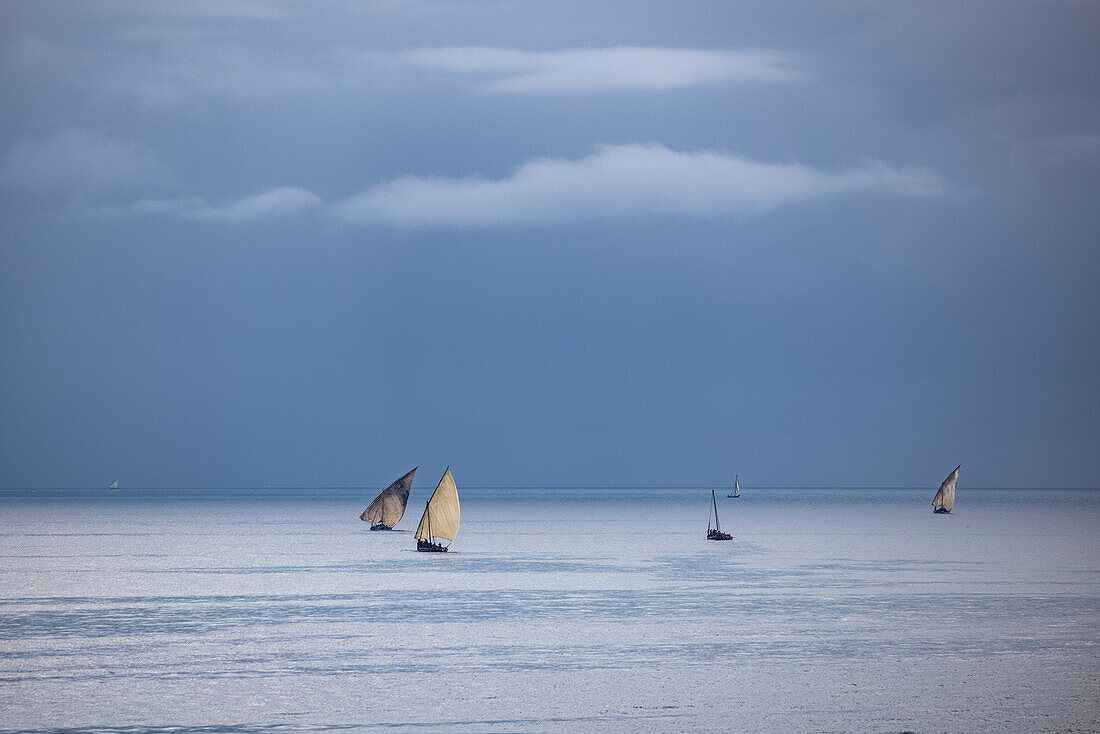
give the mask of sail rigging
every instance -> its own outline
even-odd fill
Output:
[[[712,489],[712,508],[711,513],[714,519],[713,528],[708,517],[708,529],[707,538],[711,540],[731,540],[733,536],[720,530],[718,519],[718,514],[715,491]]]
[[[452,473],[449,468],[444,473],[432,495],[427,502],[425,509],[415,534],[415,538],[433,543],[435,539],[444,539],[452,542],[457,534],[461,515],[458,492]]]
[[[360,516],[361,521],[372,523],[372,527],[385,528],[393,528],[403,516],[417,467],[407,473],[395,481],[380,493]]]
[[[933,500],[932,504],[936,512],[950,513],[954,505],[960,465],[956,467],[942,483]]]

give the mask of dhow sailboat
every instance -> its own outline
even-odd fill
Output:
[[[956,467],[942,483],[932,502],[933,508],[933,512],[937,514],[949,514],[952,510],[954,505],[960,465]]]
[[[400,521],[404,514],[415,473],[418,466],[395,481],[380,493],[360,516],[362,521],[371,523],[370,531],[384,530],[390,530]]]
[[[432,495],[427,501],[425,509],[415,534],[417,541],[417,552],[448,552],[450,544],[443,546],[441,540],[453,542],[458,530],[461,513],[457,489],[451,470],[447,468]]]

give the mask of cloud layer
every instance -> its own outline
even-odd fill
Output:
[[[406,176],[374,187],[330,208],[333,214],[346,222],[397,225],[460,226],[489,226],[511,224],[534,224],[661,215],[696,217],[743,216],[762,213],[785,204],[843,194],[882,193],[921,197],[942,191],[945,182],[935,174],[923,168],[896,168],[874,161],[846,170],[832,172],[789,163],[763,163],[722,152],[678,152],[657,144],[603,145],[582,159],[538,159],[524,164],[508,177],[497,179]]]
[[[7,61],[26,73],[34,69],[50,70],[66,79],[78,77],[110,93],[132,95],[153,105],[174,104],[196,97],[255,99],[378,88],[427,73],[442,74],[467,80],[485,91],[514,94],[537,93],[578,93],[617,90],[654,91],[724,84],[783,82],[805,78],[788,54],[766,49],[704,49],[657,47],[596,47],[537,52],[495,47],[447,47],[412,49],[393,53],[340,47],[290,49],[243,45],[232,33],[191,26],[142,25],[103,38],[94,48],[82,43],[63,44],[28,32],[15,37],[4,51]],[[172,8],[188,15],[219,12],[218,4],[196,3]],[[243,4],[224,7],[226,14],[240,14],[269,7]]]
[[[767,50],[717,50],[653,47],[620,47],[567,49],[548,52],[534,52],[492,47],[456,47],[412,50],[392,55],[393,59],[406,66],[481,77],[485,90],[504,93],[554,93],[617,90],[661,90],[721,83],[775,82],[802,79],[804,75],[792,68],[787,55]]]

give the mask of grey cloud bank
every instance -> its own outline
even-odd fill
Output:
[[[434,457],[460,465],[470,484],[719,484],[739,471],[757,484],[936,484],[961,462],[969,485],[1092,486],[1100,475],[1099,292],[1100,84],[1095,3],[1015,0],[904,3],[736,2],[385,0],[365,3],[9,0],[0,9],[0,405],[0,479],[12,486],[101,486],[118,476],[126,486],[358,484]]]

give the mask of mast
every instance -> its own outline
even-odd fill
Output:
[[[720,530],[719,525],[717,507],[715,493],[712,488],[712,499],[713,509],[715,521],[715,530]]]
[[[448,468],[426,504],[425,510],[415,534],[416,540],[427,540],[435,544],[438,537],[452,542],[457,534],[460,519],[460,505],[457,490],[453,476]]]

